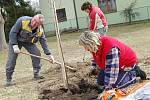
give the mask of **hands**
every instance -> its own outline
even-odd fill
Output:
[[[51,55],[47,55],[47,58],[53,63],[55,63],[56,62],[53,56],[54,55],[49,54]]]
[[[14,54],[15,53],[20,53],[20,49],[19,49],[18,45],[13,45]]]
[[[103,28],[103,32],[106,34],[108,31],[108,26],[107,26]]]
[[[91,71],[90,69],[89,76],[95,75],[99,74],[98,73],[97,69],[92,69]]]
[[[90,69],[90,71],[88,75],[91,76],[93,75],[94,76],[98,75],[100,71],[96,66],[91,66]],[[93,69],[93,67],[94,67],[94,68]]]

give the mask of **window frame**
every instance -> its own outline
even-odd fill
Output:
[[[117,9],[116,0],[114,0],[114,4],[113,5],[111,1],[113,0],[97,0],[98,4],[98,7],[105,13],[112,13],[117,12]],[[113,7],[115,7],[110,9],[110,6]],[[103,3],[103,4],[102,5],[102,3]],[[112,5],[109,5],[110,4]],[[102,7],[103,7],[103,8],[102,9]]]
[[[59,23],[62,22],[68,21],[67,20],[66,12],[65,8],[60,8],[62,9],[56,9],[57,17]],[[64,15],[61,15],[62,14]]]

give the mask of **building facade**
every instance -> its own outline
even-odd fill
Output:
[[[105,13],[105,15],[107,19],[109,25],[121,23],[127,22],[127,20],[121,13],[124,9],[128,7],[131,3],[135,1],[135,0],[55,0],[56,7],[57,11],[57,15],[59,23],[59,26],[60,30],[80,29],[81,29],[89,27],[88,26],[89,18],[88,20],[87,14],[80,9],[82,4],[86,1],[90,1],[93,5],[99,6]],[[52,7],[51,0],[39,0],[41,10],[42,14],[45,16],[45,22],[44,24],[45,32],[53,31],[55,30],[54,19],[53,9]],[[150,19],[150,4],[149,0],[136,0],[136,2],[134,9],[134,12],[138,12],[140,16],[136,16],[134,20],[135,21],[141,20]]]

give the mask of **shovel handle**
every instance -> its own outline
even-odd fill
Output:
[[[19,52],[22,54],[28,55],[42,59],[50,62],[51,63],[53,62],[47,58],[39,56],[32,54],[24,52]],[[65,65],[66,68],[70,69],[70,70],[75,72],[76,70],[76,69],[69,66]],[[61,65],[61,63],[56,61],[55,62],[55,63]]]

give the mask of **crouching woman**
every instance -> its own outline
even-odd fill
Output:
[[[90,31],[86,31],[80,35],[79,44],[85,48],[85,50],[89,51],[92,55],[94,59],[93,61],[95,61],[97,66],[100,70],[99,74],[97,78],[97,83],[102,86],[103,86],[105,91],[110,90],[114,88],[122,88],[127,87],[127,86],[136,82],[136,77],[140,76],[141,79],[144,80],[146,79],[146,75],[145,72],[140,69],[137,65],[137,57],[134,51],[129,47],[125,44],[119,41],[118,40],[108,36],[102,36],[99,34]]]

